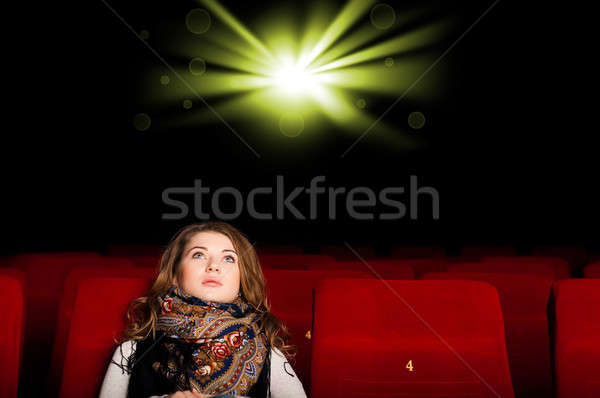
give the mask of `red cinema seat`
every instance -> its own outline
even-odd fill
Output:
[[[153,257],[157,257],[161,256],[164,249],[162,246],[154,244],[110,244],[107,248],[106,255],[112,257],[143,257],[148,256]]]
[[[115,348],[114,338],[118,338],[125,325],[125,315],[128,304],[134,299],[146,294],[152,282],[151,278],[96,278],[84,280],[80,283],[76,298],[68,334],[68,338],[59,396],[61,398],[94,398],[98,396],[102,381]]]
[[[308,269],[309,265],[318,265],[330,263],[337,261],[333,257],[325,255],[299,254],[260,254],[259,259],[260,263],[263,268],[284,269]]]
[[[82,255],[69,253],[65,254],[58,253],[40,254],[25,254],[16,256],[14,264],[25,273],[27,287],[26,292],[26,300],[28,307],[25,323],[25,339],[23,353],[23,363],[21,383],[20,388],[25,396],[42,396],[49,366],[57,319],[57,312],[67,275],[72,269],[94,267],[101,267],[117,269],[133,268],[134,264],[127,260],[115,258],[109,258],[87,253]],[[33,378],[42,380],[38,383],[28,382]]]
[[[360,261],[339,261],[332,263],[312,265],[308,268],[313,270],[326,269],[336,269],[355,270],[367,272],[376,277],[380,277],[384,279],[397,279],[412,280],[418,272],[437,271],[445,270],[445,264],[442,260],[428,259],[400,260],[389,259],[372,259],[364,262]]]
[[[568,277],[569,273],[568,265],[565,260],[554,258],[513,257],[490,257],[476,262],[470,262],[454,263],[448,264],[448,271],[455,272],[477,272],[500,273],[540,274],[550,274],[556,279]]]
[[[517,254],[516,249],[512,247],[508,246],[469,246],[463,247],[460,251],[460,256],[464,261],[476,260],[483,257],[496,256],[516,256]]]
[[[269,300],[272,305],[271,311],[287,326],[291,336],[290,343],[296,345],[298,349],[293,366],[306,391],[310,389],[310,337],[306,335],[312,329],[313,296],[313,290],[319,280],[329,277],[369,278],[368,273],[357,271],[331,270],[327,271],[284,270],[265,269],[264,273],[267,281],[267,288]]]
[[[552,275],[504,274],[456,272],[428,273],[422,277],[426,280],[477,280],[487,282],[496,287],[498,291],[503,314],[506,336],[506,344],[511,374],[516,396],[526,398],[543,398],[552,396],[552,368],[550,354],[550,339],[547,312],[553,281]]]
[[[110,258],[118,258],[125,259],[133,263],[136,267],[145,268],[154,268],[158,270],[160,267],[161,256],[154,256],[146,255],[148,256],[136,255],[131,256],[115,257],[107,257]]]
[[[441,258],[445,257],[445,250],[440,247],[414,246],[410,247],[394,246],[390,248],[390,257],[398,259],[418,259],[437,258]]]
[[[0,331],[0,397],[12,398],[16,398],[21,360],[21,352],[23,344],[24,297],[22,287],[22,283],[18,278],[5,274],[0,274],[0,299],[3,303],[4,307],[0,314],[0,320],[2,327]]]
[[[258,245],[258,244],[254,246],[256,251],[259,255],[266,254],[295,254],[299,255],[303,253],[303,248],[299,246],[285,245]]]
[[[554,343],[555,351],[555,377],[557,389],[557,398],[591,398],[600,396],[600,280],[594,279],[569,279],[556,282],[554,286],[555,308],[555,339]]]
[[[8,268],[0,268],[0,275],[14,278],[15,279],[20,283],[22,290],[22,291],[25,296],[26,288],[26,280],[24,272],[22,270],[10,267],[10,268],[6,267]]]
[[[553,270],[556,279],[566,279],[570,277],[571,273],[567,260],[557,257],[520,256],[510,257],[502,257],[485,257],[482,261],[486,263],[496,263],[502,266],[506,267],[506,263],[510,262],[515,265],[510,265],[507,267],[518,267],[524,271],[522,272],[528,272],[537,273],[537,267],[541,264],[550,266]]]
[[[596,262],[598,263],[589,264],[589,265],[585,267],[584,272],[584,277],[587,278],[600,278],[600,262]]]
[[[571,271],[579,270],[587,263],[589,254],[586,249],[582,247],[558,246],[550,246],[546,247],[537,247],[533,249],[531,255],[539,257],[557,257],[568,261]]]
[[[311,398],[382,397],[465,397],[514,398],[507,358],[502,314],[496,289],[487,283],[470,281],[387,281],[364,279],[327,279],[319,282],[315,291],[314,325],[312,339]]]
[[[76,268],[70,272],[65,282],[63,295],[58,310],[56,329],[47,384],[47,391],[49,396],[57,396],[63,367],[69,329],[70,324],[78,288],[83,280],[101,277],[140,277],[148,279],[156,277],[157,269],[153,268],[129,268],[115,269],[102,267]]]
[[[359,256],[365,259],[372,259],[376,257],[375,252],[373,247],[367,246],[352,246],[348,247],[344,245],[330,245],[321,247],[320,252],[322,254],[331,256],[338,260],[358,260]]]

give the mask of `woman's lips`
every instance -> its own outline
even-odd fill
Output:
[[[207,281],[203,282],[203,285],[210,286],[219,286],[223,285],[219,282],[215,281],[210,280],[212,281]]]

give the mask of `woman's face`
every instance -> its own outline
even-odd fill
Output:
[[[198,232],[192,237],[185,248],[180,261],[179,271],[175,277],[174,282],[187,293],[207,301],[224,302],[232,302],[238,294],[240,286],[239,258],[229,238],[221,233],[210,231]]]

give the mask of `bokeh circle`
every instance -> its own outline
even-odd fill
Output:
[[[192,59],[189,63],[188,70],[189,68],[190,73],[196,76],[198,76],[203,75],[206,71],[206,64],[204,60],[204,59],[197,57]]]
[[[186,14],[186,25],[189,31],[195,34],[202,34],[208,31],[211,25],[211,18],[209,13],[205,10],[201,8],[193,9]]]
[[[411,128],[416,129],[421,129],[425,124],[425,117],[423,113],[416,111],[415,112],[411,112],[408,117],[408,123]]]
[[[151,124],[151,120],[149,116],[145,113],[139,113],[135,115],[133,120],[133,124],[136,130],[140,131],[144,131],[148,129],[149,128]]]
[[[387,4],[383,3],[374,6],[371,10],[370,16],[371,22],[377,29],[384,30],[389,28],[393,26],[396,20],[396,14],[393,8]]]
[[[304,129],[304,120],[302,116],[297,113],[290,112],[282,115],[279,121],[279,127],[282,134],[289,137],[295,137],[299,135]]]

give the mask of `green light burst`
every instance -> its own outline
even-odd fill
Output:
[[[216,0],[199,0],[201,8],[191,10],[186,17],[186,32],[173,40],[171,51],[175,56],[188,60],[186,65],[175,69],[226,120],[265,134],[285,138],[318,134],[327,131],[331,124],[353,135],[360,134],[377,120],[378,116],[367,103],[387,98],[388,105],[405,92],[432,63],[439,54],[428,50],[446,36],[453,24],[450,18],[430,20],[427,24],[416,24],[428,10],[424,8],[396,14],[392,7],[369,0],[351,0],[340,10],[331,10],[322,2],[316,2],[301,21],[293,10],[281,7],[266,11],[249,27]],[[425,102],[437,98],[442,91],[442,72],[439,68],[408,93],[407,99]],[[149,90],[146,98],[160,103],[181,102],[190,96],[189,88],[172,80],[167,90]],[[410,144],[409,133],[404,131],[402,126],[391,127],[380,120],[374,128],[386,142],[406,147]],[[177,117],[177,125],[186,126],[218,122],[212,112],[203,106]]]

